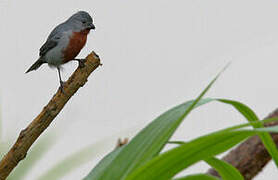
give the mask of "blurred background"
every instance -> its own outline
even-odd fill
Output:
[[[98,53],[103,64],[90,77],[87,84],[78,91],[36,143],[44,139],[47,144],[38,151],[47,150],[23,179],[37,179],[45,172],[72,153],[89,146],[94,153],[84,164],[61,179],[76,180],[86,176],[99,160],[114,148],[118,138],[131,137],[149,122],[166,110],[187,100],[195,98],[208,83],[229,61],[233,63],[208,93],[208,97],[232,98],[246,103],[262,118],[278,107],[277,81],[278,53],[278,2],[274,0],[212,0],[208,1],[196,0],[175,0],[131,1],[119,0],[115,1],[99,0],[22,1],[8,0],[0,0],[0,77],[1,135],[2,141],[14,143],[21,129],[25,128],[43,108],[56,91],[59,85],[57,71],[44,65],[37,71],[27,74],[23,74],[38,57],[38,51],[53,28],[79,10],[88,11],[93,17],[96,30],[90,33],[86,45],[78,57],[83,58],[93,50]],[[216,103],[211,103],[196,110],[187,118],[172,139],[186,141],[198,136],[245,121],[232,107]],[[274,163],[272,162],[254,179],[258,180],[278,178]],[[64,65],[62,76],[65,81],[78,65],[74,61]],[[207,170],[208,166],[201,162],[184,173],[203,172]],[[25,162],[33,155],[30,151]]]

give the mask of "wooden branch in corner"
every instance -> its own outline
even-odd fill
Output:
[[[11,172],[17,165],[20,161],[26,157],[28,151],[32,145],[35,141],[50,124],[62,109],[68,101],[75,93],[81,87],[86,83],[89,76],[99,65],[101,65],[99,57],[93,52],[87,56],[85,63],[85,67],[81,68],[77,68],[65,84],[64,87],[64,94],[59,89],[57,92],[43,109],[39,115],[28,125],[28,127],[21,131],[18,138],[16,142],[5,156],[4,156],[0,162],[0,180],[5,180]]]
[[[231,164],[238,169],[243,176],[245,180],[250,180],[258,174],[272,158],[271,157],[268,153],[266,149],[258,136],[253,136],[246,140],[233,150],[231,151],[225,156],[221,159]],[[278,145],[278,133],[271,133],[271,135],[273,139],[276,144],[277,147]],[[218,173],[213,169],[209,169],[207,173],[214,176],[219,177],[220,177]],[[277,109],[267,117],[265,118],[269,118],[278,117],[278,109]],[[278,125],[278,121],[274,121],[265,125],[266,126],[271,126]]]

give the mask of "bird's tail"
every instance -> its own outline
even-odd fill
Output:
[[[31,71],[36,70],[44,63],[46,63],[41,59],[43,58],[39,58],[25,73],[27,73]]]

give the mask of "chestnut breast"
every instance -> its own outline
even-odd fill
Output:
[[[63,63],[65,63],[69,61],[74,59],[79,53],[86,43],[88,32],[89,34],[89,30],[83,30],[85,31],[77,32],[73,32],[72,36],[71,36],[67,47],[64,49],[63,54],[64,55],[63,59]]]

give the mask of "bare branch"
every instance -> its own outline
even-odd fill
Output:
[[[89,76],[99,65],[101,65],[99,57],[93,52],[86,57],[85,67],[81,68],[77,68],[76,70],[64,85],[64,94],[59,89],[57,92],[49,102],[43,109],[39,115],[28,125],[28,127],[21,131],[18,138],[16,142],[9,151],[2,159],[0,162],[0,180],[6,179],[7,177],[20,161],[26,157],[28,151],[32,145],[35,141],[41,134],[50,124],[62,109],[68,101],[75,93],[81,87],[86,83]]]

